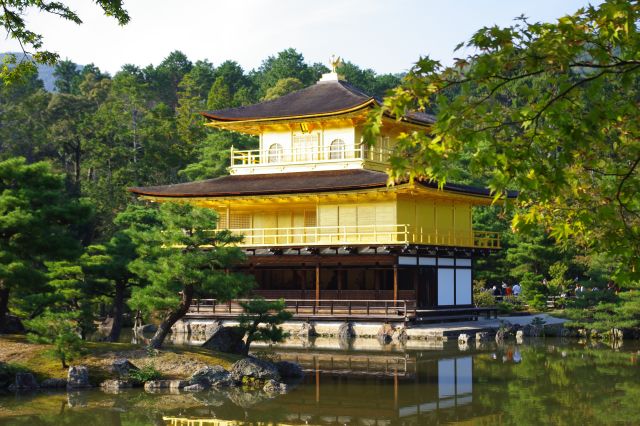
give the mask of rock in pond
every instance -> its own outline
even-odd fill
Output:
[[[288,387],[286,384],[278,382],[274,380],[268,380],[265,384],[262,390],[268,394],[271,394],[286,393],[288,389]]]
[[[244,331],[243,331],[237,327],[232,327],[220,326],[213,332],[211,336],[201,347],[220,352],[240,354],[244,352],[244,344],[243,340],[244,336]]]
[[[37,382],[35,378],[32,373],[19,372],[15,374],[15,382],[8,388],[11,390],[33,390],[39,387]]]
[[[113,380],[107,380],[101,383],[100,387],[104,390],[109,391],[116,391],[122,389],[129,388],[133,388],[133,383],[127,380],[111,379]]]
[[[274,364],[263,360],[251,357],[247,357],[234,363],[231,370],[231,377],[236,381],[241,382],[244,377],[262,381],[273,380],[280,381],[281,378],[277,368]]]
[[[68,371],[67,385],[67,389],[72,389],[87,388],[91,387],[89,380],[88,370],[86,366],[71,366]]]
[[[198,384],[204,386],[205,388],[212,387],[222,387],[231,386],[235,383],[229,372],[221,366],[217,365],[212,367],[210,366],[204,367],[196,371],[189,380],[189,384],[192,385]]]
[[[175,390],[179,389],[183,389],[184,387],[189,385],[189,382],[185,380],[154,380],[152,381],[145,382],[144,387],[145,391],[151,391],[163,389]]]
[[[205,390],[206,388],[204,385],[200,384],[192,384],[194,385],[189,385],[184,387],[182,390],[186,392],[200,392]]]
[[[280,361],[275,364],[279,374],[283,380],[292,379],[296,379],[304,377],[304,372],[299,364],[291,362],[285,361]]]
[[[66,379],[54,378],[44,379],[40,384],[40,387],[43,388],[53,389],[58,388],[65,388],[67,385],[67,381]]]
[[[127,377],[131,371],[135,371],[139,370],[139,368],[126,359],[123,358],[119,359],[115,359],[109,367],[109,371],[116,376],[120,378]]]

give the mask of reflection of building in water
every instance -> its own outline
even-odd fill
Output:
[[[474,408],[473,355],[442,357],[442,353],[425,352],[401,354],[397,353],[383,354],[378,352],[370,354],[329,351],[285,351],[279,353],[281,359],[300,362],[307,373],[304,384],[292,392],[247,408],[240,423],[212,423],[203,421],[203,425],[369,425],[391,425],[400,424],[417,425],[469,420],[481,414]],[[195,419],[166,418],[173,426],[200,425]]]

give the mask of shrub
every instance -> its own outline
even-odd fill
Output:
[[[279,326],[291,318],[292,314],[285,310],[286,307],[283,299],[276,301],[268,301],[262,298],[257,298],[240,304],[245,311],[239,316],[239,328],[244,331],[246,338],[244,351],[244,355],[248,355],[251,343],[254,341],[273,342],[274,343],[283,341],[289,335]]]
[[[536,310],[541,311],[546,311],[547,309],[547,297],[542,294],[538,294],[533,297],[533,299],[529,300],[529,306]]]
[[[55,313],[47,312],[41,316],[25,322],[27,329],[31,331],[28,335],[28,340],[35,343],[52,345],[52,348],[44,352],[53,358],[57,359],[61,362],[62,368],[68,368],[66,361],[70,361],[79,357],[85,352],[84,342],[79,335],[78,327],[78,323],[72,313]]]
[[[474,295],[474,300],[475,306],[480,307],[491,307],[496,305],[496,301],[494,296],[488,291],[482,291]]]
[[[162,378],[162,374],[157,370],[153,364],[149,364],[137,370],[130,370],[128,377],[133,380],[142,383],[154,380],[158,380]]]
[[[548,289],[542,284],[543,276],[531,273],[526,273],[523,277],[521,281],[522,293],[525,298],[530,301],[534,299],[538,295],[547,295]]]

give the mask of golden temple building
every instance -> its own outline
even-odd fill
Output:
[[[437,309],[473,306],[472,285],[474,257],[500,247],[498,233],[474,231],[472,224],[472,208],[491,204],[493,198],[487,189],[451,184],[439,190],[436,184],[418,181],[388,185],[388,159],[401,132],[429,131],[435,117],[424,113],[411,113],[399,119],[389,116],[383,118],[381,135],[373,147],[363,142],[363,128],[368,112],[381,101],[344,82],[338,74],[330,72],[314,85],[273,100],[246,106],[203,113],[209,127],[258,136],[258,147],[247,151],[231,150],[229,175],[213,179],[179,184],[131,189],[137,195],[156,202],[185,201],[214,209],[219,215],[218,229],[229,229],[245,236],[241,245],[248,258],[241,269],[254,276],[258,286],[254,293],[265,297],[301,301],[372,301],[405,302],[417,309]]]

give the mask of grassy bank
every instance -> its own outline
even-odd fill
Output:
[[[92,383],[97,384],[111,376],[107,369],[114,359],[121,358],[129,359],[135,366],[142,367],[151,365],[165,377],[178,379],[187,378],[196,370],[206,365],[220,365],[228,369],[239,357],[234,355],[219,353],[197,347],[168,347],[159,351],[150,351],[138,345],[122,343],[86,342],[87,353],[81,357],[71,362],[70,365],[84,365],[88,367]],[[62,368],[60,362],[48,356],[45,352],[51,348],[47,345],[35,344],[28,342],[25,336],[17,335],[0,336],[0,361],[7,363],[17,368],[34,373],[39,381],[48,378],[66,378],[67,370]]]

